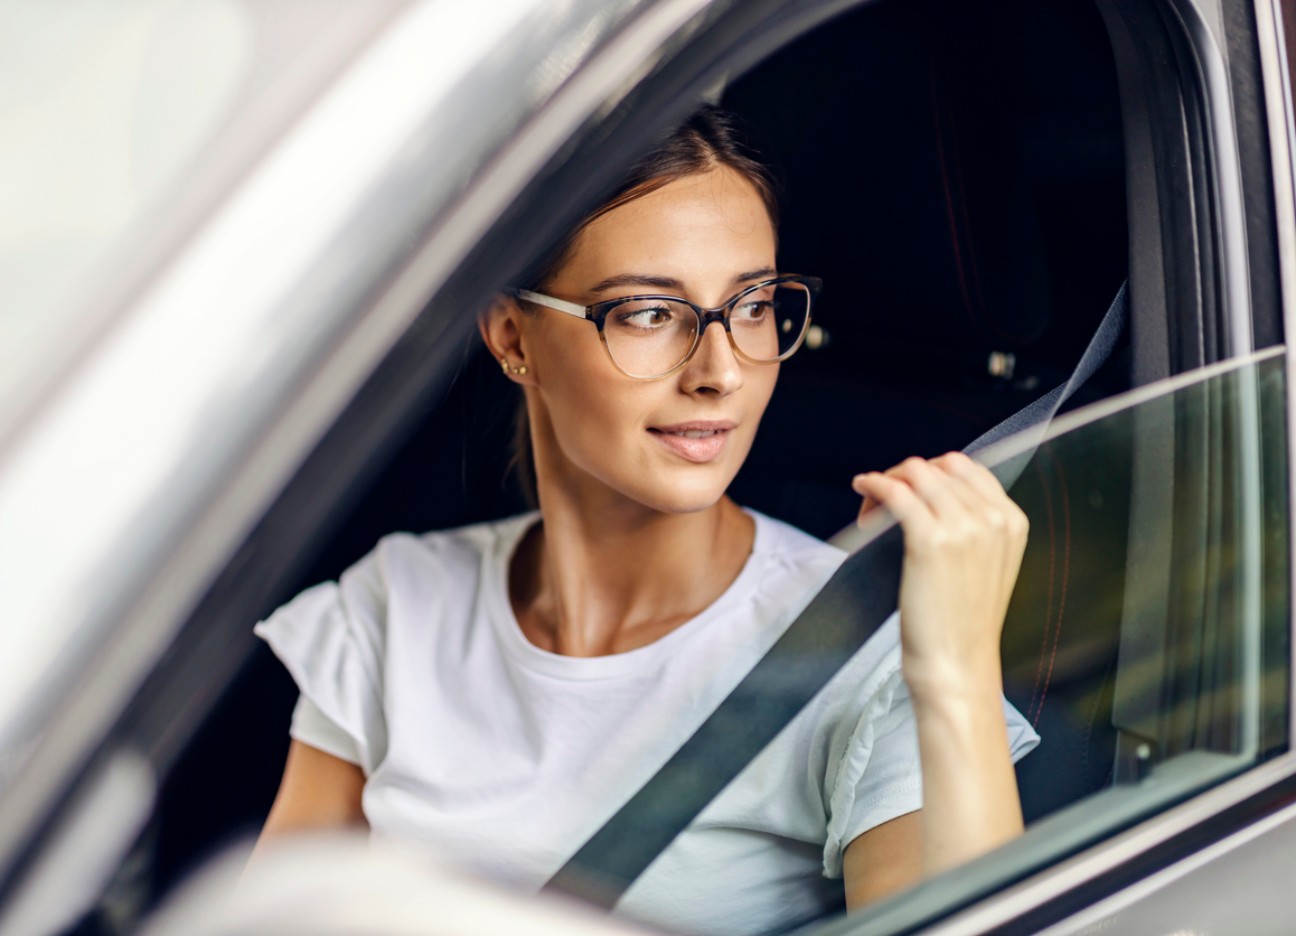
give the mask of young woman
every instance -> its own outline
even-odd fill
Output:
[[[780,274],[776,261],[776,206],[767,172],[740,148],[726,115],[707,107],[637,164],[622,187],[569,237],[523,289],[498,298],[480,322],[485,345],[523,396],[538,513],[447,532],[390,536],[339,580],[307,591],[258,627],[301,687],[288,764],[263,836],[322,826],[368,823],[374,834],[420,838],[488,875],[537,889],[675,751],[796,616],[845,557],[837,549],[735,504],[725,492],[747,455],[785,358],[800,345],[817,281]],[[885,507],[904,527],[905,553],[899,612],[626,893],[620,912],[693,934],[779,931],[820,914],[844,893],[854,907],[995,847],[1022,830],[1012,763],[1039,740],[1002,697],[998,639],[1026,541],[1026,519],[987,470],[957,452],[855,477],[862,513]]]

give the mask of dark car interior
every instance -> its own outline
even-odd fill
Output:
[[[741,115],[753,143],[783,181],[782,268],[823,277],[825,289],[814,319],[830,337],[825,347],[804,349],[786,364],[755,449],[732,490],[736,500],[826,538],[851,522],[859,503],[848,486],[852,474],[960,447],[1066,379],[1127,275],[1128,249],[1121,112],[1111,49],[1101,16],[1089,0],[968,4],[950,0],[881,0],[850,12],[787,46],[726,86],[721,103]],[[1082,629],[1085,584],[1066,577],[1067,543],[1085,531],[1066,509],[1067,480],[1060,476],[1040,485],[1045,528],[1034,530],[1022,579],[1045,584],[1013,605],[1005,638],[1007,694],[1044,736],[1043,746],[1018,766],[1026,817],[1035,819],[1111,782],[1117,751],[1110,690],[1118,635]],[[509,467],[515,399],[493,360],[473,347],[464,350],[453,382],[325,540],[302,547],[315,556],[307,572],[278,595],[279,602],[315,582],[335,577],[389,531],[445,528],[510,515],[527,507]],[[275,793],[287,749],[294,685],[267,648],[258,645],[168,774],[155,821],[140,848],[149,855],[149,900],[157,899],[216,847],[259,828]],[[1129,388],[1129,353],[1123,347],[1071,403],[1077,405]],[[1114,492],[1108,508],[1122,516],[1121,492]],[[111,931],[106,923],[87,921],[85,932]]]

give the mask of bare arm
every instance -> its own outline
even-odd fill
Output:
[[[263,851],[267,841],[294,832],[367,825],[360,805],[365,779],[360,767],[296,740],[291,744],[280,788],[253,853],[252,861]]]
[[[843,872],[848,909],[854,910],[904,889],[922,878],[921,828],[922,812],[916,811],[885,822],[862,834],[849,844],[843,855]]]
[[[964,692],[953,691],[914,701],[918,722],[924,793],[922,816],[922,845],[924,873],[931,875],[963,863],[1018,836],[1023,828],[1019,797],[1009,749],[999,681]]]
[[[911,459],[885,473],[857,477],[855,489],[867,497],[863,512],[882,504],[899,521],[906,537],[900,599],[903,672],[912,699],[917,726],[923,785],[923,809],[863,834],[847,847],[844,869],[848,899],[852,906],[965,862],[1019,835],[1023,825],[1003,711],[1000,639],[1003,622],[1025,548],[1028,522],[988,470],[957,453],[931,460]],[[881,884],[864,880],[872,874],[882,874]]]

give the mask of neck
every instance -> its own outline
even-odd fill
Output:
[[[518,549],[510,573],[510,590],[515,612],[529,640],[544,649],[571,656],[596,656],[632,650],[661,638],[712,604],[739,574],[752,548],[755,522],[726,496],[706,510],[681,514],[657,512],[608,490],[575,492],[566,487],[545,483],[541,476],[539,490],[543,524],[533,529]]]

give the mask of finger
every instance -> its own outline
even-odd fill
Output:
[[[956,482],[948,473],[923,459],[914,457],[906,460],[894,469],[894,477],[907,482],[920,498],[925,501],[934,515],[944,520],[954,520],[966,515],[968,511],[961,496],[955,490]]]
[[[1005,490],[998,478],[986,467],[962,453],[955,452],[945,455],[934,461],[939,461],[943,470],[960,479],[966,486],[963,490],[975,493],[982,503],[974,511],[985,518],[997,516],[1003,519],[1008,529],[1024,534],[1029,525],[1026,515]]]
[[[875,498],[864,495],[858,513],[858,518],[861,520],[881,508],[881,504]]]
[[[862,484],[864,479],[870,476],[882,476],[895,479],[902,480],[902,465],[895,465],[882,472],[867,472],[856,475],[852,480],[852,488],[865,499],[861,509],[861,513],[869,512],[881,505],[875,498],[868,496],[866,489]]]
[[[997,477],[985,466],[961,452],[950,452],[931,460],[944,470],[965,481],[984,499],[994,502],[998,502],[1007,496],[1005,490]]]
[[[863,498],[858,515],[861,520],[867,515],[880,508],[881,504],[877,499],[869,494],[866,479],[869,473],[862,473],[853,477],[851,484],[853,490]]]
[[[966,467],[958,464],[948,454],[931,459],[929,463],[941,471],[947,480],[949,492],[959,501],[966,512],[973,516],[981,516],[989,510],[997,509],[1003,497],[1001,490],[996,500],[992,493],[988,494],[984,486],[972,480]]]
[[[856,477],[853,482],[854,489],[885,509],[904,527],[908,528],[915,524],[929,524],[936,519],[929,506],[905,481],[882,473],[870,472]]]
[[[968,510],[981,522],[1005,535],[1004,542],[1011,547],[1005,555],[1006,567],[1015,577],[1024,553],[1030,523],[1025,513],[1007,494],[1002,485],[989,469],[962,453],[948,453],[933,460],[957,482],[956,489],[970,504]]]

